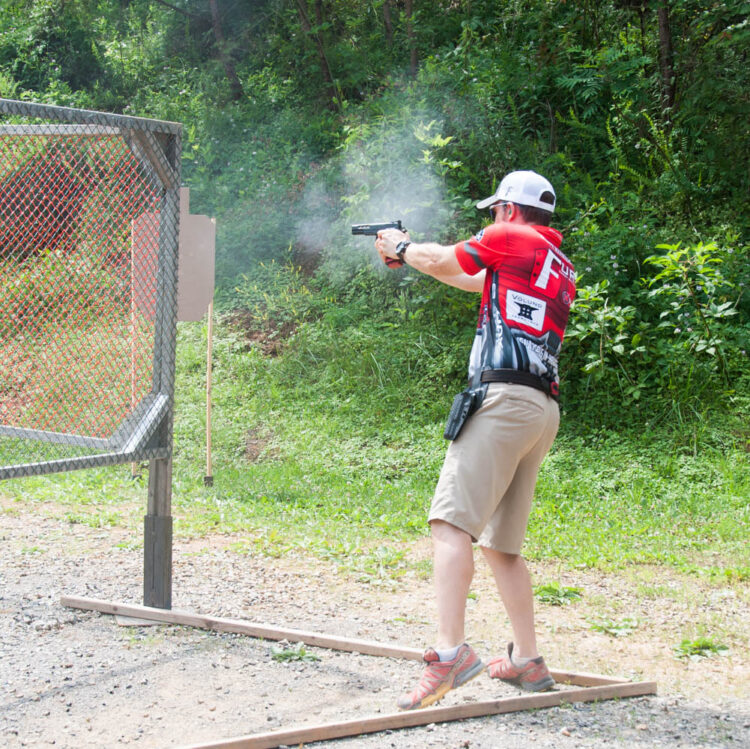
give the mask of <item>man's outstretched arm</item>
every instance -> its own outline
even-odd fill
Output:
[[[484,271],[472,276],[464,272],[457,260],[454,246],[445,246],[434,243],[411,243],[404,254],[403,259],[408,265],[421,272],[431,276],[444,283],[470,292],[481,292],[484,284]],[[409,238],[406,233],[388,229],[379,233],[375,245],[383,261],[387,258],[397,259],[396,250],[400,242]]]

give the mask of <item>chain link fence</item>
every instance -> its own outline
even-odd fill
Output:
[[[181,128],[178,124],[0,99],[0,479],[127,462],[170,457],[174,368]]]

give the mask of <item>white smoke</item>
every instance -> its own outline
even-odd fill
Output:
[[[431,149],[416,136],[415,119],[410,115],[377,127],[363,128],[358,139],[353,139],[334,162],[307,182],[296,233],[296,245],[309,253],[322,254],[325,259],[333,258],[338,265],[344,263],[352,268],[365,262],[382,265],[374,250],[374,237],[351,236],[350,225],[356,223],[380,223],[400,219],[414,239],[437,239],[442,237],[452,210],[446,199],[446,190],[433,159],[424,155]],[[434,119],[426,129],[437,130]]]

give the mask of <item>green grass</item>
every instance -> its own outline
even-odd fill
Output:
[[[418,394],[408,382],[402,385],[391,369],[371,369],[369,380],[352,393],[350,381],[333,374],[341,355],[334,343],[328,359],[319,350],[320,370],[297,371],[301,354],[295,349],[289,354],[294,360],[264,358],[257,350],[246,351],[232,334],[217,345],[215,440],[224,446],[223,457],[217,457],[213,493],[195,485],[190,523],[193,533],[213,524],[232,530],[250,522],[260,533],[254,543],[276,547],[303,547],[327,557],[348,560],[364,555],[376,566],[375,549],[428,532],[425,517],[446,444],[440,433],[453,390],[432,386],[429,396],[412,409]],[[581,437],[564,428],[541,472],[526,550],[532,559],[563,559],[568,565],[610,568],[635,563],[667,564],[699,574],[741,579],[749,558],[745,542],[750,519],[747,456],[739,446],[698,452],[672,447],[668,435],[607,434]],[[197,357],[196,331],[183,331],[183,348],[193,345]],[[325,337],[320,329],[297,337],[302,344]],[[244,459],[248,433],[255,439],[253,460]],[[179,451],[183,458],[188,445],[193,452],[200,441],[184,441]],[[202,408],[199,399],[182,407]],[[368,337],[360,324],[356,329],[362,339]],[[388,360],[389,344],[384,343],[384,360]]]
[[[746,541],[750,524],[750,476],[747,469],[747,453],[730,445],[724,454],[710,449],[697,455],[677,450],[666,440],[644,443],[639,436],[611,434],[599,444],[590,445],[563,432],[542,468],[530,525],[528,553],[531,558],[559,557],[580,565],[604,567],[635,563],[667,564],[700,573],[714,574],[725,568],[727,577],[740,576],[749,556]]]
[[[67,512],[64,517],[67,522],[71,524],[81,524],[96,528],[107,527],[114,527],[122,524],[122,517],[119,512],[109,511],[105,509],[95,513],[87,512],[75,513],[77,512]]]

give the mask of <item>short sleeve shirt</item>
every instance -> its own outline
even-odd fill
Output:
[[[560,249],[562,234],[550,227],[508,223],[490,225],[470,239],[458,243],[455,247],[456,259],[467,274],[474,275],[486,268],[486,274],[477,329],[469,364],[469,378],[473,379],[478,370],[507,368],[530,372],[552,383],[559,383],[558,359],[571,305],[575,296],[575,271],[571,262]]]

